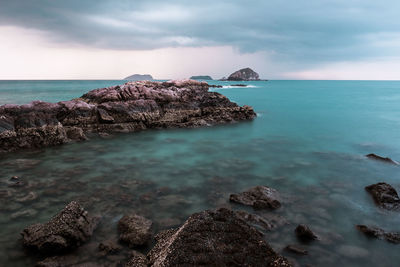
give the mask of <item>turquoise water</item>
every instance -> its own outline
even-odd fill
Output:
[[[84,142],[39,150],[0,155],[0,190],[10,190],[11,196],[1,196],[0,209],[3,215],[0,219],[0,260],[7,266],[30,266],[36,260],[35,256],[25,254],[20,246],[19,233],[25,226],[38,222],[45,222],[71,200],[78,199],[92,213],[103,215],[102,223],[89,244],[77,251],[83,261],[89,260],[107,264],[107,260],[96,256],[98,242],[116,236],[116,223],[122,215],[131,212],[138,212],[152,219],[157,230],[179,225],[192,213],[204,209],[230,205],[228,200],[230,193],[241,191],[255,185],[266,185],[276,188],[285,198],[282,208],[266,214],[284,217],[289,224],[281,226],[275,232],[266,232],[266,238],[273,248],[302,265],[325,266],[397,266],[400,259],[399,247],[380,240],[371,240],[356,231],[354,224],[372,224],[388,230],[399,231],[400,213],[379,210],[363,187],[381,181],[389,182],[400,192],[400,171],[398,167],[365,159],[364,154],[374,153],[400,160],[400,82],[366,81],[269,81],[265,82],[247,82],[252,87],[214,89],[241,105],[245,104],[253,106],[259,116],[254,121],[208,128],[152,131],[130,134],[120,134],[104,139],[99,138]],[[11,103],[23,104],[38,99],[54,102],[78,97],[90,89],[123,83],[120,81],[0,81],[0,104]],[[294,228],[300,223],[307,223],[322,239],[304,246],[310,251],[308,256],[298,256],[281,251],[286,245],[298,243],[294,235]],[[28,185],[23,188],[9,188],[8,179],[15,175],[20,176]],[[17,201],[32,191],[38,198],[25,202]],[[227,81],[214,83],[228,85]]]

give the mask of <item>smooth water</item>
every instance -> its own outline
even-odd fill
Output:
[[[374,153],[400,160],[400,82],[362,81],[270,81],[266,82],[248,82],[252,87],[214,89],[241,105],[245,104],[253,106],[259,116],[254,121],[206,128],[153,131],[118,135],[105,139],[97,138],[89,141],[40,150],[0,155],[0,211],[0,261],[6,266],[32,266],[37,257],[25,253],[20,245],[19,232],[28,225],[48,220],[72,200],[79,200],[92,214],[100,214],[103,218],[100,226],[89,243],[77,251],[83,261],[88,258],[98,264],[108,264],[110,259],[98,257],[97,252],[98,242],[117,236],[116,223],[123,214],[136,212],[154,220],[156,231],[179,225],[192,213],[206,209],[229,205],[229,193],[242,191],[254,185],[266,185],[277,189],[285,198],[282,207],[276,211],[265,213],[286,219],[287,224],[282,225],[275,231],[266,233],[266,238],[275,250],[303,265],[322,266],[398,266],[400,261],[399,246],[380,240],[369,239],[355,229],[355,224],[375,225],[388,230],[399,231],[400,213],[379,210],[364,189],[366,185],[382,181],[389,182],[400,192],[400,167],[365,159],[364,154]],[[60,101],[78,97],[90,89],[123,83],[121,81],[0,81],[0,103],[26,103],[32,100]],[[302,246],[310,251],[308,256],[297,256],[282,250],[287,244],[299,244],[294,235],[294,228],[300,223],[308,224],[319,236],[321,240]],[[20,176],[28,185],[20,188],[9,187],[9,178],[14,175]],[[23,197],[30,193],[38,198],[24,201]],[[244,207],[234,205],[235,210]],[[230,83],[214,82],[223,85]]]

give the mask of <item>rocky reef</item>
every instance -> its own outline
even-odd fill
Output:
[[[217,92],[208,92],[209,86],[206,82],[188,80],[181,81],[159,82],[142,81],[138,82],[129,82],[121,85],[93,90],[76,99],[54,103],[37,101],[24,105],[4,105],[0,107],[0,152],[7,152],[27,148],[37,148],[63,144],[72,141],[86,140],[91,134],[104,134],[116,132],[133,132],[147,129],[178,128],[196,127],[250,120],[256,117],[254,110],[248,106],[239,106]]]
[[[245,69],[241,69],[231,74],[227,79],[229,81],[260,81],[259,74],[254,71],[250,68],[243,68]]]

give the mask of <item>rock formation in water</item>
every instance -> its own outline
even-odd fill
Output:
[[[395,165],[400,165],[399,163],[395,161],[388,157],[383,157],[372,153],[365,156],[368,157],[368,158],[384,162]]]
[[[35,224],[28,227],[21,232],[23,239],[23,245],[32,250],[45,254],[56,254],[71,250],[81,245],[89,239],[97,225],[98,219],[90,216],[88,214],[78,203],[73,201],[66,206],[63,210],[48,222],[44,224]]]
[[[251,107],[247,106],[240,107],[218,92],[208,92],[208,83],[190,80],[182,81],[160,82],[141,81],[137,82],[128,82],[123,85],[93,90],[74,100],[51,103],[37,101],[24,105],[6,105],[0,106],[0,152],[5,152],[28,148],[37,148],[62,144],[75,140],[86,140],[88,135],[94,133],[99,134],[115,132],[131,132],[154,128],[179,128],[196,127],[250,120],[257,116]]]
[[[152,235],[152,221],[149,220],[139,215],[135,214],[126,215],[119,220],[118,225],[118,230],[120,234],[120,240],[125,243],[129,245],[129,247],[137,247],[145,245],[150,239]]]
[[[199,76],[194,76],[190,77],[190,79],[195,80],[212,80],[214,79],[210,76],[206,75],[201,75]]]
[[[308,226],[303,224],[301,224],[296,227],[295,232],[296,236],[302,241],[307,242],[314,240],[317,240],[318,238]]]
[[[255,209],[276,209],[281,206],[279,193],[275,189],[265,186],[258,186],[251,188],[244,192],[236,194],[230,194],[230,201],[233,202],[249,206],[251,206]]]
[[[181,227],[175,230],[168,230],[161,233],[156,237],[157,243],[147,256],[149,260],[149,266],[248,266],[292,266],[285,258],[279,255],[267,244],[263,238],[263,234],[247,224],[232,211],[227,209],[222,208],[215,211],[205,211],[193,214]]]
[[[382,208],[389,210],[400,210],[400,199],[395,189],[390,185],[386,183],[382,182],[376,184],[370,185],[365,188],[372,196],[377,205],[381,207]]]
[[[243,68],[245,69],[241,69],[231,74],[227,79],[229,81],[259,81],[259,74],[249,68]]]
[[[386,240],[391,243],[400,244],[400,233],[398,232],[387,232],[381,228],[363,225],[356,225],[356,228],[361,232],[370,237],[378,239]]]
[[[139,81],[150,81],[154,80],[152,76],[148,74],[136,74],[129,76],[125,78],[124,79],[124,80]]]

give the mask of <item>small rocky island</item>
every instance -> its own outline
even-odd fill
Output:
[[[127,77],[123,79],[125,80],[138,81],[150,81],[154,80],[152,76],[148,74],[134,74]]]
[[[251,69],[252,68],[243,68],[245,69],[241,69],[231,74],[226,80],[229,81],[260,81],[259,74]]]
[[[232,102],[228,98],[217,92],[210,92],[208,83],[191,80],[182,80],[180,81],[158,82],[143,81],[131,82],[120,85],[93,90],[76,99],[54,103],[37,101],[24,105],[17,105],[7,104],[0,107],[0,152],[6,152],[29,148],[38,148],[63,144],[72,141],[86,140],[92,134],[105,135],[115,132],[133,132],[147,129],[180,128],[196,127],[250,120],[256,117],[254,110],[248,106],[240,106]]]
[[[210,76],[206,75],[201,75],[199,76],[194,76],[190,77],[190,79],[195,80],[212,80],[214,79]]]

